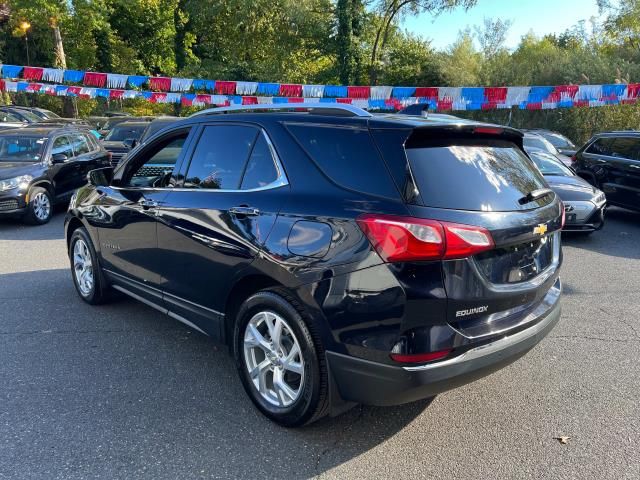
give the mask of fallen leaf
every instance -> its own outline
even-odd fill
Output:
[[[561,436],[559,437],[555,437],[553,438],[557,440],[562,444],[567,444],[569,440],[572,437],[566,436]]]

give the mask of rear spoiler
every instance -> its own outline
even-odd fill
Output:
[[[405,145],[406,148],[417,147],[422,144],[427,143],[431,144],[436,143],[455,143],[455,141],[463,139],[468,140],[475,138],[485,140],[502,140],[514,143],[521,149],[523,149],[523,140],[524,134],[519,130],[509,127],[497,125],[478,123],[468,123],[457,123],[419,126],[413,129],[407,139]]]

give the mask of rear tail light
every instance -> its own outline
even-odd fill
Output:
[[[431,260],[463,258],[494,248],[494,243],[490,233],[482,227],[472,226],[419,218],[372,214],[365,214],[357,218],[357,222],[383,260],[387,262],[396,262],[418,260]]]
[[[434,361],[439,360],[447,356],[453,349],[448,349],[446,350],[426,353],[416,354],[401,354],[391,353],[390,355],[391,359],[397,362],[406,363],[422,363]]]
[[[498,135],[502,134],[505,131],[501,128],[495,127],[478,127],[474,128],[473,133],[477,134],[481,134]]]

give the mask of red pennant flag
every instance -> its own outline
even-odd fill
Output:
[[[23,78],[27,80],[34,80],[39,81],[42,79],[43,73],[43,68],[37,67],[24,67],[23,74]]]
[[[171,79],[167,77],[149,77],[149,83],[151,90],[160,91],[169,91],[171,87]]]
[[[99,87],[101,88],[105,86],[107,79],[107,73],[91,72],[86,72],[83,81],[84,85],[91,86]]]

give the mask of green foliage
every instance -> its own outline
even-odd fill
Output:
[[[485,19],[482,25],[461,32],[455,43],[440,52],[433,49],[428,39],[400,29],[402,19],[418,13],[445,16],[450,9],[472,7],[478,0],[0,0],[8,3],[12,14],[8,22],[0,26],[0,61],[11,64],[26,64],[26,38],[32,65],[51,66],[55,60],[52,24],[60,26],[68,68],[141,74],[292,83],[324,83],[440,86],[593,84],[640,82],[640,0],[599,0],[601,16],[557,34],[540,37],[532,33],[523,36],[518,46],[510,51],[503,46],[512,21],[498,18]],[[501,123],[511,121],[515,126],[557,129],[577,141],[583,141],[596,130],[640,127],[640,107],[627,105],[618,107],[584,108],[538,112],[515,110],[455,113]],[[194,109],[152,104],[140,99],[110,102],[105,99],[86,101],[20,94],[4,95],[0,100],[42,105],[59,113],[100,114],[109,109],[121,109],[136,113],[189,113]],[[20,28],[24,20],[30,22],[30,29]]]

